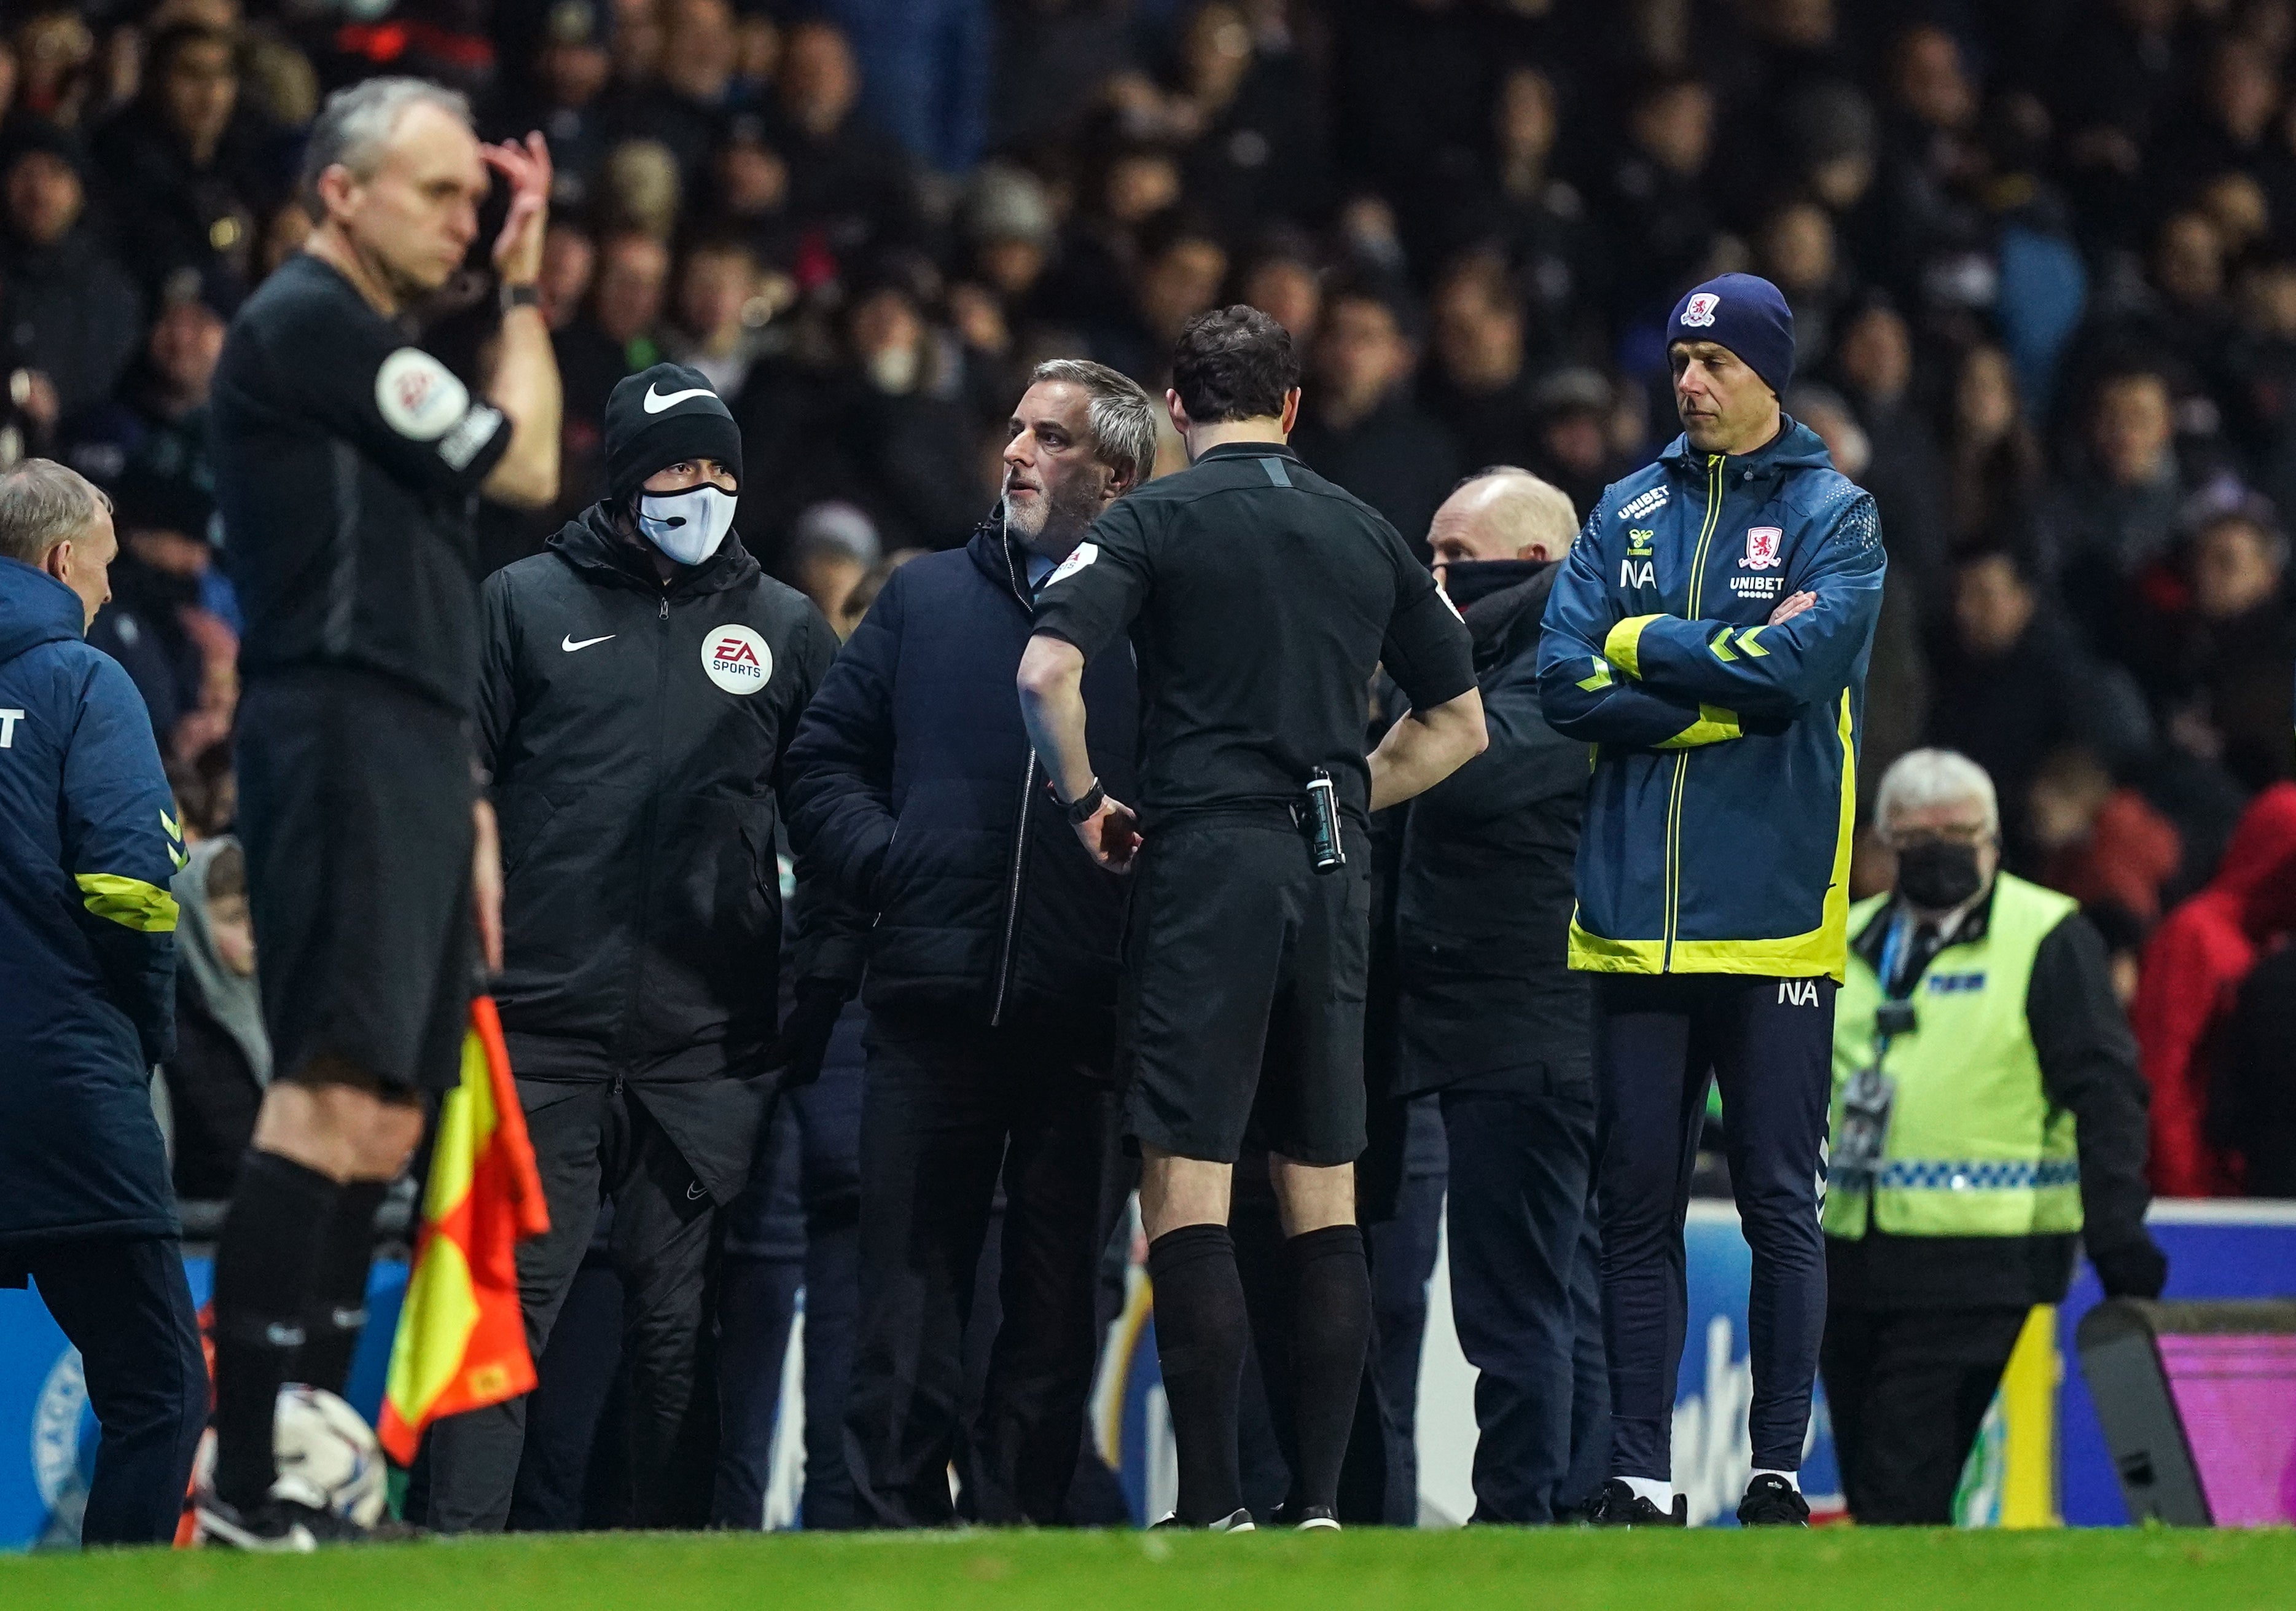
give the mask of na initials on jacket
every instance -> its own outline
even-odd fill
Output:
[[[1836,471],[1814,432],[1783,415],[1780,434],[1748,456],[1702,455],[1680,437],[1651,466],[1608,488],[1564,563],[1546,610],[1538,675],[1546,715],[1558,731],[1597,745],[1579,857],[1570,963],[1580,970],[1628,974],[1722,973],[1796,978],[1843,975],[1847,949],[1848,881],[1866,672],[1887,565],[1873,497]],[[1816,607],[1776,627],[1767,623],[1779,603],[1803,590],[1816,596]]]

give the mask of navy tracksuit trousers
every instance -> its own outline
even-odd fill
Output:
[[[175,1534],[193,1459],[209,1410],[209,1384],[197,1322],[176,1237],[89,1237],[60,1239],[0,1257],[0,1285],[22,1286],[28,1273],[59,1328],[80,1352],[87,1396],[101,1430],[81,1524],[81,1541],[86,1546],[167,1543]]]
[[[1819,1221],[1831,1081],[1833,981],[1722,974],[1599,977],[1595,982],[1593,1048],[1596,1080],[1603,1319],[1612,1394],[1612,1475],[1669,1480],[1671,1418],[1686,1326],[1687,1298],[1683,1231],[1710,1081],[1719,1081],[1731,1181],[1752,1258],[1750,1318],[1752,1386],[1750,1417],[1752,1463],[1757,1469],[1800,1469],[1825,1313],[1825,1257]]]
[[[1462,1351],[1478,1372],[1474,1393],[1479,1434],[1472,1467],[1475,1522],[1547,1525],[1580,1510],[1609,1471],[1611,1435],[1599,1291],[1599,1241],[1590,1185],[1596,1130],[1594,1093],[1584,1079],[1549,1082],[1545,1089],[1444,1090],[1439,1101],[1449,1143],[1449,1264],[1454,1319]]]

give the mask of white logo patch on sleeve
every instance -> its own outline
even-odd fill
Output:
[[[1080,543],[1049,575],[1043,585],[1047,588],[1073,575],[1096,562],[1099,553],[1097,545],[1087,541]]]
[[[390,353],[376,372],[376,403],[382,418],[394,430],[413,440],[428,442],[439,439],[463,418],[469,407],[468,390],[442,363],[426,352],[408,346]]]
[[[491,440],[503,417],[499,410],[482,402],[469,408],[458,423],[450,428],[439,442],[439,455],[450,467],[458,472],[466,468],[484,445]]]
[[[745,625],[732,623],[713,628],[704,637],[701,647],[701,665],[713,684],[728,693],[746,696],[763,689],[770,680],[774,664],[771,650],[760,635]]]

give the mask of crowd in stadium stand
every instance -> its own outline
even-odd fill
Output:
[[[2295,648],[2284,511],[2296,506],[2296,8],[2284,0],[184,0],[13,7],[0,56],[2,454],[53,454],[114,494],[126,553],[95,634],[144,689],[192,824],[228,824],[236,612],[217,566],[201,424],[205,387],[233,308],[310,227],[292,192],[299,133],[328,88],[373,72],[419,72],[468,92],[489,136],[545,131],[560,174],[543,291],[566,385],[565,512],[597,496],[600,414],[615,381],[664,357],[698,366],[733,403],[747,440],[742,538],[847,631],[904,553],[958,544],[993,499],[1007,409],[1036,360],[1088,354],[1160,389],[1165,352],[1185,318],[1223,300],[1250,300],[1283,320],[1308,358],[1300,453],[1422,541],[1433,507],[1466,471],[1524,464],[1589,505],[1674,434],[1662,322],[1683,288],[1727,267],[1769,276],[1791,300],[1801,359],[1786,405],[1878,498],[1892,572],[1873,665],[1862,777],[1923,741],[1965,751],[1999,782],[2009,866],[2078,895],[2109,937],[2154,1086],[2155,1183],[2168,1194],[2296,1191],[2296,1040],[2273,1032],[2296,950],[2296,785],[2289,781]],[[438,313],[431,345],[482,371],[493,301],[477,275]],[[481,544],[488,569],[534,550],[558,520],[488,512]],[[1883,882],[1866,845],[1859,889]]]

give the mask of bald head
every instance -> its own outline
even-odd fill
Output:
[[[1556,487],[1521,469],[1503,467],[1475,475],[1457,487],[1439,508],[1430,527],[1429,541],[1438,571],[1454,563],[1511,559],[1557,560],[1567,551],[1579,525],[1569,497]]]

